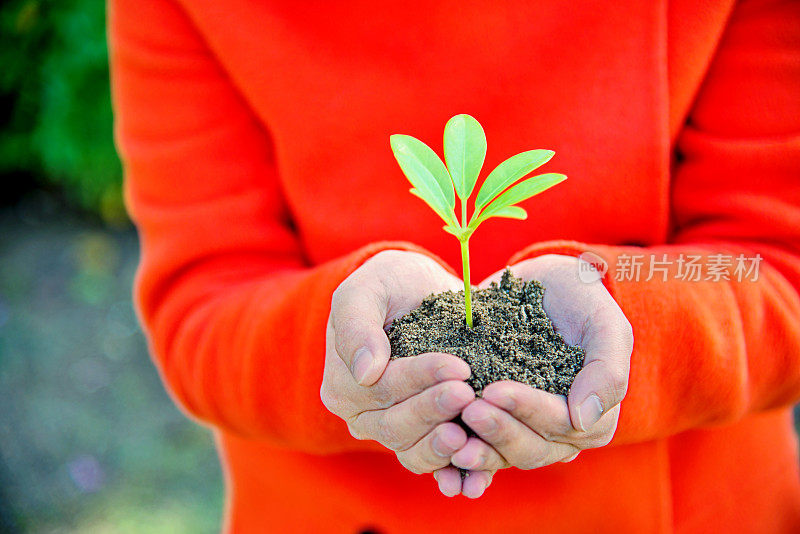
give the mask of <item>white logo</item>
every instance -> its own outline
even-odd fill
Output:
[[[586,251],[578,257],[578,276],[581,282],[586,283],[592,283],[602,279],[608,270],[608,263],[602,257],[595,253]]]

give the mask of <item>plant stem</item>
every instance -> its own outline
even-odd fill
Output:
[[[471,305],[471,288],[470,277],[469,254],[469,241],[468,238],[461,241],[462,266],[465,292],[464,294],[466,321],[468,328],[473,328],[473,321]]]
[[[463,276],[465,291],[465,311],[466,321],[468,328],[473,328],[473,320],[471,306],[471,287],[470,276],[469,253],[469,233],[465,238],[460,239],[461,247]],[[461,198],[461,222],[462,228],[467,229],[467,199]]]

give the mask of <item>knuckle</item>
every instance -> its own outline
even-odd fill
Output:
[[[434,375],[438,369],[453,361],[454,356],[444,353],[434,352],[436,353],[429,353],[418,360],[418,364],[415,373],[421,377],[428,377]]]
[[[548,429],[544,428],[542,429],[537,429],[537,433],[546,441],[556,441],[556,438],[560,437],[559,435]]]
[[[547,452],[544,447],[535,447],[528,450],[522,457],[517,467],[523,470],[531,470],[539,468],[546,464]]]
[[[605,421],[611,418],[609,422],[603,425],[600,430],[584,437],[584,439],[579,439],[576,443],[573,439],[569,443],[574,446],[581,449],[587,449],[603,447],[609,444],[612,440],[615,434],[618,423],[618,415],[612,412],[611,414],[604,415],[601,421]]]
[[[594,448],[603,447],[609,444],[613,438],[614,432],[606,432],[599,436],[594,444]]]
[[[320,399],[324,407],[331,413],[339,417],[344,417],[346,400],[341,397],[332,386],[329,379],[324,378],[320,390]]]
[[[621,365],[608,366],[608,384],[609,392],[615,404],[621,401],[626,396],[628,385],[628,372],[626,367]],[[605,406],[606,410],[610,408],[610,406]]]
[[[490,416],[490,424],[485,424],[480,430],[480,435],[488,439],[497,447],[509,447],[514,445],[521,437],[517,429],[509,424],[505,421],[501,420],[494,416]]]
[[[334,413],[334,408],[336,400],[328,385],[326,380],[323,379],[322,385],[320,389],[320,398],[322,403],[329,412]]]
[[[596,366],[597,375],[594,381],[595,387],[595,391],[600,398],[604,413],[610,410],[621,402],[627,393],[628,385],[628,367],[620,363],[600,360],[593,362]]]
[[[409,440],[401,435],[394,426],[382,421],[379,425],[377,431],[378,441],[388,448],[396,452],[405,451],[413,445]]]
[[[513,438],[506,430],[501,427],[503,425],[496,424],[488,426],[487,428],[481,430],[480,435],[492,441],[492,443],[498,447],[504,447],[508,446],[513,442]]]
[[[633,328],[630,322],[624,314],[620,314],[622,315],[621,321],[622,337],[622,341],[628,353],[632,352],[634,340]]]
[[[609,444],[613,437],[613,432],[603,432],[587,439],[580,444],[579,448],[583,449],[583,450],[603,447]]]
[[[415,401],[411,403],[411,410],[414,420],[422,424],[427,427],[430,427],[438,423],[440,419],[435,399],[433,395],[429,395],[422,399],[415,399]]]
[[[378,383],[370,387],[369,391],[372,401],[376,404],[379,409],[386,409],[395,404],[396,398],[395,392],[385,384],[381,384],[380,381]]]
[[[332,294],[331,301],[332,315],[334,314],[335,310],[339,309],[343,303],[346,299],[347,295],[350,290],[350,278],[347,278],[336,288]]]
[[[527,403],[519,403],[512,414],[515,418],[522,422],[535,426],[540,434],[538,427],[542,425],[535,424],[538,420],[537,405],[532,405],[526,402]]]
[[[353,342],[359,333],[359,328],[360,326],[357,319],[344,315],[346,316],[339,316],[338,327],[335,331],[335,343],[337,351],[340,355],[347,346]]]
[[[442,366],[446,361],[443,355],[438,355],[430,354],[401,359],[398,363],[404,364],[403,373],[397,376],[397,387],[404,390],[411,391],[419,391],[427,387],[432,384],[434,376],[438,368]]]
[[[398,460],[403,467],[409,471],[415,474],[423,474],[430,471],[422,466],[413,455],[409,454],[405,451],[401,451],[396,453]]]
[[[569,408],[565,408],[565,412],[563,418],[555,422],[551,428],[545,430],[542,435],[547,442],[562,442],[571,439],[574,433],[574,429],[571,422],[569,414]]]
[[[368,439],[359,428],[355,425],[348,423],[347,426],[349,432],[352,437],[358,440],[363,440]]]

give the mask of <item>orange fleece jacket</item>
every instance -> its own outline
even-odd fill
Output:
[[[135,289],[138,308],[162,377],[177,403],[215,429],[228,480],[227,527],[231,532],[443,532],[800,532],[800,473],[790,408],[800,391],[800,2],[677,0],[499,2],[495,0],[373,1],[111,0],[109,18],[116,134],[125,165],[127,204],[141,234],[142,258]],[[574,254],[592,248],[612,263],[607,284],[635,329],[630,385],[612,445],[584,453],[574,462],[527,472],[505,469],[479,501],[442,497],[431,477],[411,475],[381,446],[352,439],[343,422],[326,411],[319,399],[326,323],[332,290],[367,258],[387,247],[425,251],[458,268],[458,247],[429,209],[412,194],[388,147],[390,133],[411,133],[438,148],[447,118],[465,111],[483,123],[489,140],[487,168],[524,149],[547,147],[558,153],[548,168],[568,174],[569,181],[526,204],[532,215],[526,222],[494,220],[473,237],[473,270],[476,281],[507,263],[547,252]],[[757,281],[618,281],[612,276],[623,255],[644,254],[643,274],[655,258],[718,253],[764,257]]]

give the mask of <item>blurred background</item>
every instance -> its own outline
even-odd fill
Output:
[[[0,198],[0,533],[198,533],[219,531],[222,512],[222,479],[210,432],[186,419],[169,400],[147,355],[145,341],[136,323],[131,300],[131,286],[138,255],[136,235],[124,211],[121,195],[121,168],[113,146],[103,2],[99,0],[4,0],[0,6],[0,171],[4,193]]]
[[[4,0],[0,6],[0,168],[4,194],[0,196],[0,533],[191,533],[218,532],[222,513],[222,479],[210,432],[186,419],[170,401],[150,360],[132,308],[131,285],[138,254],[136,235],[125,214],[121,197],[121,168],[113,146],[103,2],[99,0]]]

